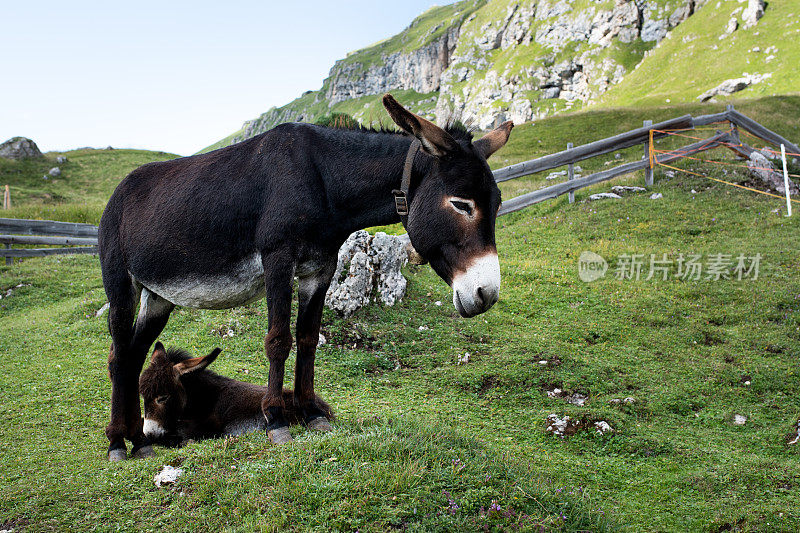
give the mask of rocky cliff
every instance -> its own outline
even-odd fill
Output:
[[[738,7],[741,0],[721,0],[704,8],[706,0],[467,0],[426,11],[401,33],[385,41],[353,53],[335,63],[319,91],[309,91],[292,102],[245,123],[242,130],[222,143],[235,142],[262,132],[284,121],[312,121],[331,112],[347,112],[364,123],[382,118],[379,96],[388,91],[399,92],[402,102],[415,111],[440,121],[459,120],[485,130],[498,121],[510,119],[518,123],[593,104],[640,66],[675,29],[705,10],[704,26],[714,19],[713,38],[736,40],[737,15],[743,17],[743,27],[753,27],[764,13],[764,0],[748,0],[747,7]]]

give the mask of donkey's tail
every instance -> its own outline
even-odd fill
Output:
[[[294,393],[292,389],[285,389],[283,391],[283,396],[285,408],[285,414],[290,425],[299,424],[303,423],[303,417],[302,413],[294,403]],[[321,409],[328,420],[334,420],[335,416],[334,412],[330,405],[317,394],[315,398],[316,405]]]

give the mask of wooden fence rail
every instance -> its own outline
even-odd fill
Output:
[[[564,182],[515,197],[502,203],[498,216],[518,211],[533,204],[546,200],[555,198],[564,194],[630,173],[648,168],[650,163],[646,158],[583,177]],[[679,153],[661,154],[657,156],[657,162],[666,163],[706,150],[712,149],[731,142],[732,138],[729,133],[722,133],[710,138],[681,148]]]
[[[722,122],[729,122],[776,146],[783,144],[794,153],[800,153],[800,147],[728,106],[727,111],[696,117],[689,115],[636,129],[604,139],[499,169],[493,172],[497,183],[548,170],[640,144],[645,145],[650,141],[650,130],[655,130],[652,135],[653,140],[669,134],[664,131],[694,128]],[[542,201],[555,198],[568,193],[572,203],[575,191],[619,176],[640,170],[651,170],[650,162],[646,156],[643,160],[625,164],[580,178],[566,181],[504,201],[498,215],[511,213]],[[720,132],[708,139],[691,144],[669,154],[661,154],[656,157],[657,163],[667,163],[698,152],[724,146],[730,147],[741,144],[735,131],[725,133]],[[751,151],[748,146],[748,150],[739,150],[740,156]],[[651,184],[651,180],[647,179],[647,185]]]
[[[591,158],[638,145],[646,145],[651,138],[656,139],[669,134],[668,130],[689,129],[727,121],[776,146],[784,144],[791,153],[800,154],[800,147],[728,106],[727,111],[696,117],[688,115],[650,125],[646,121],[645,126],[611,137],[575,147],[570,143],[566,150],[502,168],[493,172],[497,183],[564,166],[571,170],[575,163]],[[0,244],[5,244],[5,249],[0,248],[0,257],[6,257],[7,265],[16,257],[33,257],[60,254],[98,254],[97,241],[98,227],[90,224],[35,220],[0,218]],[[569,180],[535,191],[524,194],[503,202],[499,214],[503,215],[517,211],[536,203],[570,193],[571,202],[575,191],[634,171],[651,169],[649,159],[645,157],[641,160],[624,164],[579,178],[573,178],[571,171]],[[667,163],[698,152],[726,146],[745,156],[753,149],[746,147],[742,149],[736,132],[733,127],[730,132],[719,132],[711,137],[666,154],[658,154],[655,158],[657,163]],[[41,245],[74,246],[69,248],[36,248],[10,249],[12,245]]]
[[[43,220],[18,219],[0,218],[0,233],[7,234],[39,235],[50,236],[81,237],[97,237],[97,227],[91,224],[63,222]]]
[[[92,224],[37,220],[0,218],[0,244],[5,245],[0,250],[0,257],[5,257],[7,265],[13,263],[13,258],[36,257],[65,254],[97,254],[97,227]],[[70,248],[34,248],[12,249],[11,244],[20,245],[42,245],[75,246]]]

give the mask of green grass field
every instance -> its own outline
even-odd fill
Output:
[[[317,389],[338,411],[334,433],[320,436],[294,429],[295,445],[275,449],[261,433],[193,444],[178,450],[158,449],[158,458],[109,465],[105,459],[110,387],[105,366],[109,342],[105,319],[93,316],[105,301],[96,257],[33,258],[0,271],[0,530],[277,530],[420,531],[588,531],[796,531],[800,529],[800,447],[787,443],[800,417],[800,221],[784,217],[780,201],[680,173],[670,178],[658,169],[652,191],[664,194],[659,201],[642,194],[615,201],[583,202],[590,192],[609,190],[610,183],[578,192],[575,205],[563,197],[499,219],[497,230],[503,280],[500,302],[489,312],[471,320],[460,319],[450,303],[450,289],[426,267],[407,267],[408,294],[396,307],[371,306],[344,320],[326,310],[322,328],[329,341],[317,354]],[[11,215],[97,221],[105,198],[128,169],[169,154],[116,150],[68,153],[62,181],[38,181],[49,163],[2,164],[0,179],[10,181],[17,205]],[[222,346],[217,372],[262,384],[268,375],[263,349],[267,305],[264,301],[229,311],[176,310],[161,339],[199,355]],[[582,112],[519,127],[493,164],[501,166],[636,127],[644,120],[717,111],[716,106]],[[680,280],[672,272],[668,280],[618,280],[614,275],[622,254],[666,254],[673,259],[681,254],[762,256],[758,279]],[[800,97],[785,97],[738,103],[737,108],[791,139],[799,140]],[[549,414],[610,423],[614,432],[601,435],[590,429],[562,439],[545,431]],[[578,256],[589,249],[610,262],[607,276],[590,284],[578,279]],[[174,488],[156,488],[152,478],[166,463],[185,469]],[[544,185],[541,176],[503,184],[505,197]],[[546,395],[553,387],[589,396],[583,407]],[[693,169],[743,182],[744,174],[694,164]],[[642,185],[641,173],[613,182]],[[605,166],[602,158],[582,165],[588,171]],[[640,158],[640,149],[630,149],[623,159]],[[233,328],[235,336],[220,338],[219,330]],[[735,414],[748,418],[742,426],[734,424]],[[610,402],[630,396],[634,403]],[[469,351],[469,363],[456,364]]]

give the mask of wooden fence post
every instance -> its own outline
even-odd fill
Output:
[[[645,186],[652,186],[654,181],[653,172],[653,168],[649,165],[650,157],[650,144],[648,139],[644,144],[644,159],[648,161],[648,164],[645,168]],[[653,120],[646,120],[642,122],[644,127],[649,127],[653,125]]]
[[[3,209],[7,210],[11,208],[11,203],[10,188],[8,184],[6,184],[4,188]]]
[[[568,169],[568,180],[574,180],[574,164],[569,162]],[[570,204],[574,203],[575,198],[574,195],[574,191],[570,191],[568,195],[569,201]],[[567,150],[571,150],[573,147],[573,143],[569,142],[567,145]]]
[[[734,144],[741,146],[741,143],[738,132],[738,129],[735,123],[729,120],[729,131],[733,139],[735,140]],[[734,106],[731,104],[727,104],[726,108],[726,112],[734,111]]]

